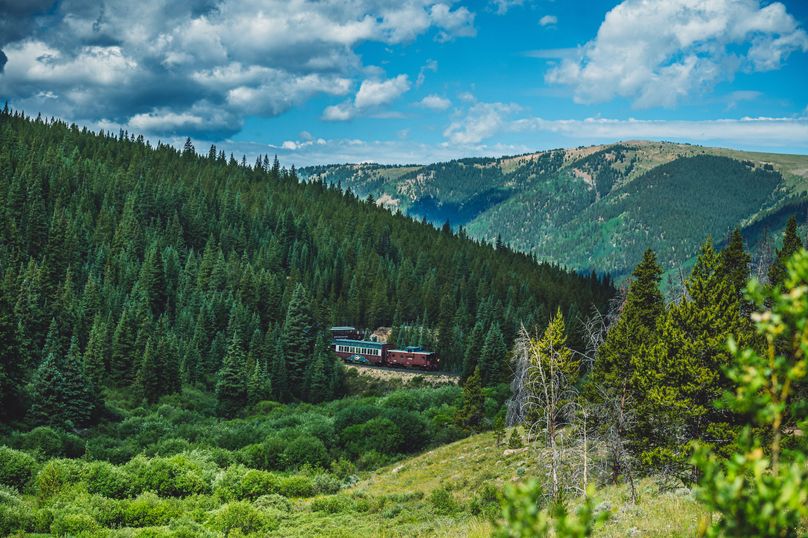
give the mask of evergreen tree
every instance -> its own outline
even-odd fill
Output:
[[[315,348],[315,352],[308,369],[306,379],[306,392],[308,401],[314,403],[325,401],[331,398],[331,385],[327,370],[328,364],[331,360],[330,352],[322,336],[318,336]]]
[[[464,380],[471,376],[474,370],[478,365],[478,360],[485,342],[486,332],[485,327],[482,321],[477,321],[466,339],[463,367],[460,379]]]
[[[64,409],[64,418],[66,422],[76,427],[83,427],[88,425],[100,400],[99,395],[92,393],[90,384],[85,374],[83,359],[79,349],[77,337],[71,338],[71,344],[62,368],[62,372],[64,381],[62,397]]]
[[[456,422],[463,427],[472,431],[480,431],[483,425],[483,421],[485,417],[484,410],[484,397],[482,393],[481,374],[479,366],[468,379],[463,386],[462,403],[460,409],[458,409],[456,417]]]
[[[263,361],[256,361],[249,379],[247,388],[249,405],[254,405],[260,401],[272,399],[272,387],[269,375],[264,365]]]
[[[35,371],[32,378],[29,391],[31,400],[31,406],[28,411],[28,416],[32,423],[38,425],[50,425],[58,427],[64,427],[65,411],[64,399],[65,381],[59,366],[59,362],[54,354],[49,354],[40,364]]]
[[[295,289],[290,300],[284,325],[282,337],[288,383],[288,387],[293,395],[301,398],[304,394],[304,385],[306,369],[308,364],[312,357],[314,343],[314,321],[307,292],[302,285],[298,284]]]
[[[241,338],[238,333],[233,333],[222,365],[217,375],[216,394],[219,414],[226,417],[232,417],[242,410],[247,402],[247,387],[244,370],[245,362],[245,356],[242,347]]]
[[[745,251],[744,246],[743,239],[740,228],[735,228],[730,237],[726,247],[720,252],[720,266],[719,271],[725,275],[740,299],[743,299],[743,293],[750,275],[750,270],[751,256]]]
[[[768,277],[770,285],[775,286],[782,285],[785,279],[786,273],[786,261],[794,254],[802,248],[802,243],[797,232],[797,219],[793,216],[789,218],[784,234],[783,245],[777,252],[775,259],[769,269]]]
[[[0,282],[0,421],[7,421],[13,418],[18,418],[22,411],[22,398],[21,389],[23,385],[24,374],[19,345],[16,320],[14,315],[13,306],[7,282],[3,278]]]
[[[491,386],[501,382],[505,379],[506,375],[505,369],[507,349],[503,336],[498,324],[493,324],[486,335],[485,340],[480,353],[478,367],[480,371],[480,378],[483,386]]]
[[[607,397],[616,397],[637,396],[634,390],[638,382],[634,377],[646,375],[645,371],[638,367],[638,361],[648,347],[655,343],[657,322],[664,313],[665,305],[659,286],[663,270],[658,265],[654,251],[649,249],[645,253],[642,260],[634,270],[620,315],[614,326],[609,329],[605,341],[598,350],[591,379],[593,384],[605,390]]]
[[[162,382],[158,355],[155,343],[151,338],[147,341],[138,375],[138,384],[141,393],[146,402],[151,404],[156,402],[162,394]]]
[[[94,318],[90,332],[89,339],[84,355],[84,364],[88,382],[92,390],[96,393],[107,383],[107,372],[106,363],[108,355],[108,340],[106,323],[102,320],[99,313]]]
[[[567,345],[566,325],[560,308],[558,308],[555,315],[548,324],[542,337],[536,343],[536,356],[541,359],[548,359],[553,354],[557,355],[555,362],[567,379],[568,384],[574,385],[578,378],[580,366],[580,361],[573,355],[572,351]]]

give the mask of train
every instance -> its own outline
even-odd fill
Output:
[[[419,346],[408,346],[403,349],[395,349],[389,344],[383,342],[371,340],[365,340],[362,333],[353,327],[345,326],[331,328],[332,340],[331,344],[334,351],[344,362],[352,364],[410,368],[434,371],[439,369],[439,360],[436,353],[425,350]]]

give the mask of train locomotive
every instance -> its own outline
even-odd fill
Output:
[[[331,331],[332,335],[332,347],[334,351],[344,362],[354,364],[411,368],[433,371],[439,369],[439,361],[437,355],[418,346],[409,346],[403,349],[395,349],[387,343],[363,339],[361,333],[353,327],[333,327]]]

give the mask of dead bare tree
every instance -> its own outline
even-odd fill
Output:
[[[629,483],[632,502],[636,504],[637,498],[634,478],[636,466],[635,458],[627,446],[627,434],[634,428],[636,421],[632,400],[627,390],[623,390],[616,393],[610,392],[598,386],[596,388],[599,394],[598,419],[603,428],[606,451],[605,463],[611,476],[612,482],[616,483],[622,475]]]
[[[768,229],[764,229],[762,238],[756,254],[753,259],[751,266],[751,275],[763,284],[768,284],[768,272],[770,267],[774,260],[774,252],[770,235]]]
[[[564,448],[561,432],[564,427],[569,425],[574,412],[577,392],[568,382],[563,370],[561,350],[550,348],[540,352],[534,344],[526,330],[522,327],[518,340],[517,349],[523,354],[521,360],[527,362],[524,386],[526,394],[524,411],[529,442],[535,445],[542,440],[550,456],[547,468],[548,489],[550,497],[554,500],[559,500],[562,490],[562,470],[564,455]]]
[[[529,352],[530,342],[529,337],[525,338],[522,335],[528,334],[523,324],[520,329],[520,336],[515,340],[512,363],[513,377],[511,384],[511,396],[507,403],[506,422],[507,426],[512,427],[521,424],[525,422],[525,412],[529,395],[527,381],[530,362]]]

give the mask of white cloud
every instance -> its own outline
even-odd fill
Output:
[[[592,118],[583,119],[549,120],[541,118],[526,118],[517,120],[506,127],[509,131],[547,132],[579,140],[612,142],[617,140],[640,139],[674,140],[686,142],[711,143],[734,147],[800,147],[808,149],[808,117],[792,118],[745,117],[733,119],[697,120],[652,120]]]
[[[351,103],[343,103],[335,105],[329,106],[325,108],[322,115],[322,119],[328,121],[346,121],[354,117],[356,111]]]
[[[410,89],[411,85],[407,75],[402,74],[390,79],[383,80],[369,79],[363,81],[352,102],[346,102],[328,107],[323,111],[322,119],[329,121],[347,121],[364,111],[370,109],[375,109],[388,104],[395,100]],[[400,114],[388,112],[376,112],[375,117],[383,118],[401,117]]]
[[[446,42],[458,37],[472,37],[476,35],[476,29],[474,25],[475,14],[471,12],[465,7],[460,7],[452,11],[448,4],[439,3],[432,6],[430,11],[431,17],[435,24],[442,29],[435,38],[440,42]]]
[[[540,26],[544,27],[556,25],[558,21],[558,19],[556,16],[547,14],[541,17],[538,22]]]
[[[507,13],[510,9],[510,8],[523,5],[524,0],[492,0],[491,4],[492,3],[495,9],[495,13],[498,15],[503,15]]]
[[[386,80],[367,80],[363,81],[355,97],[354,102],[355,106],[360,109],[383,105],[391,102],[410,89],[410,84],[408,76],[402,74],[394,78]]]
[[[425,108],[433,110],[445,110],[449,108],[452,104],[450,100],[446,98],[433,94],[425,97],[419,101],[419,105]]]
[[[0,65],[7,55],[8,61],[0,67],[0,93],[16,105],[42,106],[40,110],[72,120],[127,125],[191,127],[207,128],[196,119],[212,117],[215,111],[200,112],[202,106],[226,109],[226,115],[278,115],[317,94],[346,95],[367,73],[355,48],[368,41],[393,45],[410,41],[431,31],[440,42],[475,34],[473,12],[448,0],[406,0],[394,3],[375,0],[353,0],[349,2],[309,0],[188,0],[184,2],[112,0],[101,2],[65,0],[48,9],[48,0],[32,0],[13,13],[16,30],[11,33],[8,22],[0,15]],[[359,101],[384,101],[384,95],[373,96],[370,86],[359,97]],[[400,91],[402,82],[397,80],[392,91]],[[240,120],[225,122],[230,126],[240,126]],[[165,121],[157,121],[156,116],[167,114]],[[219,137],[230,136],[233,131],[223,131]]]
[[[669,0],[665,2],[648,2],[644,0],[626,0],[608,12],[595,38],[582,49],[579,58],[565,60],[546,74],[548,83],[572,85],[576,102],[587,103],[606,101],[618,97],[632,99],[636,107],[672,106],[691,92],[708,90],[721,80],[730,79],[738,70],[755,71],[777,69],[792,51],[808,51],[808,35],[779,1],[762,7],[760,0]]]
[[[438,68],[438,62],[430,58],[420,69],[415,83],[416,87],[420,87],[424,83],[426,76],[427,71],[437,72]]]
[[[514,104],[496,103],[475,103],[466,111],[465,115],[451,122],[449,126],[444,130],[443,134],[451,144],[476,144],[500,132],[507,124],[506,120],[508,115],[520,109]]]

